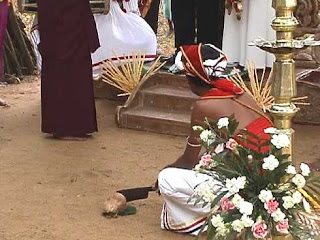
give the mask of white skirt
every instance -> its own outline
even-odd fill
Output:
[[[205,222],[210,211],[210,204],[204,207],[201,203],[196,205],[192,202],[188,203],[189,198],[195,193],[195,189],[198,185],[207,181],[215,181],[212,177],[204,174],[197,173],[192,170],[181,169],[177,168],[166,168],[159,173],[158,182],[160,192],[164,199],[163,209],[161,215],[161,227],[162,229],[174,231],[180,233],[186,233],[194,235],[197,235]]]
[[[238,62],[241,66],[245,66],[246,60],[249,60],[254,62],[257,68],[271,67],[274,60],[274,55],[266,52],[254,46],[248,46],[249,43],[260,37],[266,40],[275,40],[275,32],[270,25],[272,20],[275,16],[275,12],[271,5],[273,0],[255,0],[251,1],[247,0],[243,0],[243,6],[242,19],[238,21],[233,11],[230,16],[226,11],[225,18],[222,49],[225,53],[228,59],[228,62]]]
[[[116,57],[122,58],[126,56],[132,56],[133,53],[141,53],[151,60],[156,57],[157,41],[156,36],[152,29],[144,19],[140,17],[137,10],[123,12],[117,1],[110,1],[110,12],[106,15],[95,15],[95,20],[98,31],[100,44],[101,46],[96,52],[92,54],[92,60],[94,73],[97,74],[100,72],[100,66],[102,62],[109,59],[116,60]],[[131,0],[130,2],[135,0]]]

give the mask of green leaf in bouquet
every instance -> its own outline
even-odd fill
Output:
[[[229,123],[228,128],[229,136],[234,136],[237,129],[239,125],[239,123],[235,118],[234,114],[232,114],[230,118],[229,116]]]
[[[197,195],[193,195],[192,197],[191,195],[187,201],[187,204],[189,204],[194,200],[193,206],[194,205],[195,206],[201,202],[202,201],[203,201],[202,197]]]
[[[273,153],[277,151],[277,149],[272,145],[270,141],[262,139],[260,141],[259,147],[260,145],[260,148],[265,147],[270,147],[269,153]]]
[[[208,222],[208,228],[207,232],[208,231],[207,237],[206,239],[208,240],[212,240],[216,238],[214,238],[215,236],[215,229],[212,225],[210,219]]]
[[[210,118],[205,117],[205,121],[204,122],[207,127],[211,130],[212,130],[216,129],[216,122],[215,121],[208,119]]]
[[[262,139],[258,136],[257,135],[250,132],[244,129],[243,129],[239,131],[241,132],[240,133],[244,135],[245,136],[249,136],[258,140],[258,141],[262,141],[264,139]]]
[[[239,176],[240,174],[240,173],[234,170],[227,168],[226,167],[222,165],[218,165],[216,168],[216,171],[220,174],[226,175],[225,176],[226,178],[230,178]]]
[[[251,140],[246,137],[240,136],[236,137],[241,141],[247,144],[253,145],[254,146],[258,148],[260,148],[260,144],[255,142]]]
[[[202,208],[206,207],[209,203],[208,202],[204,202],[202,206]]]
[[[291,164],[291,162],[284,160],[286,161],[282,162],[278,159],[280,163],[279,162],[279,166],[276,169],[271,172],[270,171],[270,175],[272,175],[271,179],[269,179],[270,183],[274,184],[278,184],[282,183],[284,179],[288,179],[289,181],[288,177],[291,176],[287,174],[286,171],[287,167]]]
[[[278,151],[274,154],[279,161],[287,160],[291,155],[289,154],[281,154],[281,151]]]
[[[228,192],[229,191],[224,191],[220,193],[214,200],[211,204],[211,208],[212,210],[215,206],[216,208],[216,206],[221,200]]]

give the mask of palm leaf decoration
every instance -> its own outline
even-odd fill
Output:
[[[116,63],[111,60],[104,61],[102,65],[102,81],[123,91],[123,93],[117,95],[119,96],[130,95],[140,82],[149,77],[156,72],[162,67],[164,63],[160,63],[160,56],[156,59],[144,74],[144,67],[146,59],[145,55],[141,53],[133,53],[131,57],[127,56],[122,60],[114,53],[116,57],[117,61]]]

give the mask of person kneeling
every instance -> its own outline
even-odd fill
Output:
[[[188,203],[188,201],[194,194],[196,188],[201,186],[201,184],[210,182],[217,192],[221,188],[221,183],[213,177],[193,171],[202,155],[200,154],[201,148],[199,132],[193,130],[192,126],[201,126],[206,128],[205,121],[207,119],[217,120],[223,117],[227,117],[234,115],[239,122],[236,132],[245,129],[249,132],[258,136],[262,139],[268,139],[268,135],[264,133],[264,129],[272,126],[272,123],[259,107],[253,98],[232,82],[224,77],[223,74],[227,64],[227,59],[223,52],[211,44],[182,46],[180,51],[177,55],[178,66],[186,72],[190,88],[199,98],[194,104],[192,109],[190,133],[188,137],[185,149],[182,155],[175,161],[164,168],[159,174],[156,186],[164,201],[161,217],[161,228],[167,230],[195,235],[199,233],[206,221],[208,215],[211,209],[209,204],[205,207],[201,204]],[[240,141],[238,143],[257,151],[255,145],[246,144]],[[123,194],[121,205],[125,204],[126,194]]]

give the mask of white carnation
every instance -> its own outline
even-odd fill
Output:
[[[295,191],[292,195],[292,197],[295,205],[296,204],[297,204],[301,202],[303,198],[300,192],[299,191]]]
[[[303,188],[305,186],[306,182],[305,178],[300,174],[296,174],[292,179],[292,182],[299,188]]]
[[[224,227],[224,223],[223,219],[220,214],[216,214],[218,215],[213,215],[211,219],[211,223],[213,227],[217,228],[220,227]]]
[[[204,201],[210,203],[212,203],[216,197],[217,196],[212,193],[212,192],[208,192],[202,196]]]
[[[215,139],[211,138],[209,139],[208,139],[206,143],[207,143],[208,147],[209,146],[213,143],[214,143]]]
[[[254,221],[249,217],[245,215],[244,214],[241,218],[242,224],[243,222],[244,227],[249,228],[247,227],[252,227],[252,226],[254,223]]]
[[[285,215],[281,210],[279,207],[275,212],[270,215],[272,216],[274,221],[277,222],[283,221],[284,220],[286,216]]]
[[[289,147],[290,145],[290,140],[288,136],[289,135],[283,134],[279,134],[277,135],[273,135],[271,141],[272,144],[278,149],[284,148],[285,147]]]
[[[217,145],[215,149],[215,153],[218,154],[224,151],[224,143],[220,143],[222,144]]]
[[[216,230],[216,232],[217,236],[221,236],[224,237],[228,234],[230,230],[224,226],[220,226],[222,227],[218,227]]]
[[[246,182],[246,177],[244,176],[240,176],[242,177],[238,177],[237,180],[237,187],[240,189],[244,189]]]
[[[253,210],[253,204],[249,202],[245,201],[244,201],[240,203],[239,211],[244,215],[247,215],[248,216],[252,214]]]
[[[283,206],[285,209],[289,209],[294,207],[295,202],[293,198],[294,197],[289,196],[285,196],[283,197],[282,198],[282,199],[284,203],[283,202]]]
[[[233,221],[231,225],[233,229],[234,230],[240,233],[244,228],[244,225],[242,221],[238,219],[234,221]]]
[[[200,135],[200,139],[204,142],[208,142],[209,139],[213,139],[215,138],[215,134],[210,130],[206,129],[207,130],[202,131]]]
[[[273,200],[273,195],[271,191],[269,190],[261,190],[259,196],[260,201],[264,203],[265,203],[271,200],[272,198]]]
[[[300,166],[301,171],[303,176],[309,176],[310,172],[310,169],[308,165],[304,163],[301,163]]]
[[[264,129],[264,133],[271,134],[275,134],[277,131],[277,129],[273,127],[269,127],[269,128]]]
[[[239,194],[235,194],[231,201],[237,209],[238,207],[239,209],[241,202],[245,201],[244,200]]]
[[[218,121],[217,125],[218,129],[220,129],[224,127],[227,127],[229,124],[229,119],[226,117],[222,118],[221,117]]]
[[[289,165],[286,170],[286,173],[291,174],[293,175],[297,173],[296,170],[296,169],[293,165]]]
[[[244,176],[241,177],[229,179],[226,180],[226,187],[228,191],[232,194],[238,193],[241,188],[242,190],[245,186],[246,182],[246,177]]]
[[[201,126],[194,126],[191,128],[195,131],[202,131],[205,129]]]
[[[213,193],[214,191],[213,189],[215,185],[214,183],[210,181],[206,181],[198,185],[195,190],[195,195],[202,197],[203,201],[205,202],[212,203],[213,201],[216,197],[217,196]]]
[[[262,160],[265,162],[262,164],[262,168],[268,170],[272,171],[278,167],[279,166],[279,162],[277,158],[273,155],[272,154]]]

